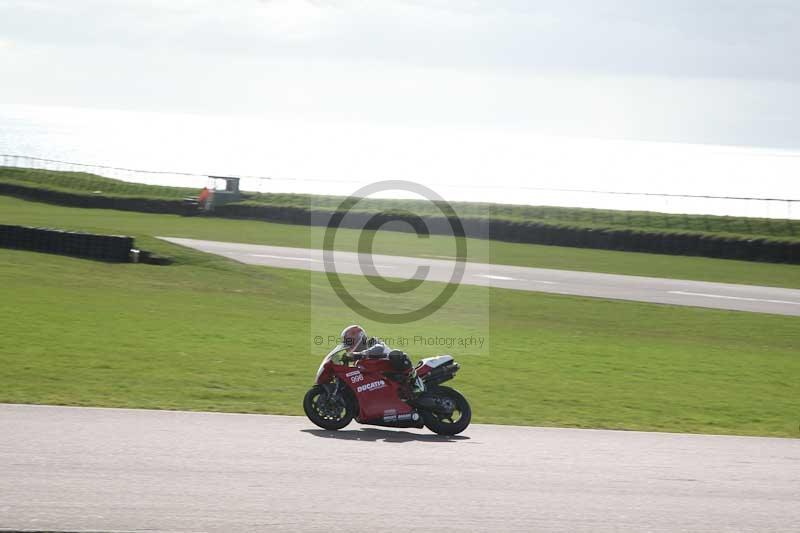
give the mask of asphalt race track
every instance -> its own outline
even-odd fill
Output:
[[[475,263],[467,262],[462,283],[511,289],[699,307],[800,316],[800,290],[780,288],[668,279]],[[210,253],[218,254],[243,263],[277,267],[324,271],[326,267],[321,250],[232,243],[160,237],[170,242]],[[454,269],[454,262],[445,260],[382,255],[373,255],[372,259],[379,274],[386,277],[414,278],[419,267],[430,267],[425,280],[448,282]],[[334,261],[338,273],[362,275],[363,254],[335,251]]]
[[[0,530],[75,531],[401,531],[494,531],[591,532],[619,531],[798,532],[800,515],[800,440],[478,425],[471,426],[462,437],[444,438],[418,430],[394,430],[353,425],[338,433],[319,430],[303,417],[15,405],[0,404]]]

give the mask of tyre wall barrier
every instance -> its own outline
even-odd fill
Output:
[[[466,236],[512,242],[599,249],[732,259],[751,261],[800,264],[800,241],[705,234],[696,232],[641,230],[625,228],[596,228],[526,221],[472,217],[460,217]],[[193,215],[198,214],[197,207],[188,207],[178,200],[94,196],[35,188],[14,184],[0,183],[0,193],[27,199],[78,207],[112,209],[155,213]],[[326,226],[334,215],[334,210],[314,209],[298,206],[259,205],[242,202],[219,206],[211,215],[215,217],[259,220],[292,224]],[[431,234],[452,234],[450,220],[443,216],[422,216]],[[342,227],[363,228],[367,221],[376,216],[374,212],[351,212],[342,221]],[[397,231],[412,231],[410,227],[395,225]],[[403,220],[403,215],[398,215],[394,220]]]
[[[0,225],[0,247],[23,250],[58,254],[114,262],[130,262],[130,253],[134,242],[133,237],[101,235],[85,233],[64,231],[55,229],[7,225]]]

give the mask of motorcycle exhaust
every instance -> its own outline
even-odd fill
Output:
[[[439,384],[444,382],[453,378],[455,374],[460,368],[458,364],[455,362],[436,368],[422,378],[426,384]]]
[[[409,404],[421,409],[439,413],[448,413],[452,411],[452,408],[449,409],[437,401],[435,397],[424,395],[420,397],[408,402]]]

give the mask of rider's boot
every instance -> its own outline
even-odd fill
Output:
[[[412,368],[411,372],[409,373],[408,380],[411,391],[413,396],[418,396],[425,391],[425,387],[424,383],[421,378],[418,377],[415,368]]]

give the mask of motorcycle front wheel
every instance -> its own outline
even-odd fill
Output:
[[[354,408],[345,398],[339,395],[331,397],[325,389],[319,385],[315,385],[306,393],[303,403],[304,410],[308,418],[316,425],[327,430],[338,430],[347,426],[355,416]]]
[[[464,431],[468,426],[471,420],[471,408],[465,397],[454,389],[444,386],[436,386],[429,389],[426,394],[434,397],[437,403],[442,405],[442,410],[426,410],[422,412],[423,421],[426,427],[435,433],[442,435],[455,435]],[[444,412],[449,411],[451,407],[453,412]]]

